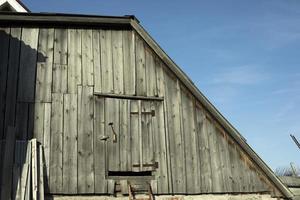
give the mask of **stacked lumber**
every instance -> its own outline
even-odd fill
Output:
[[[2,166],[0,169],[2,169],[1,174],[2,172],[0,183],[1,183],[0,192],[0,199],[11,200],[44,200],[44,183],[43,170],[44,166],[43,157],[43,152],[42,145],[38,144],[36,138],[29,141],[15,141],[12,135],[12,139],[8,138],[4,141],[0,141],[0,156],[2,153],[3,162],[0,163]],[[10,134],[14,134],[12,129]]]

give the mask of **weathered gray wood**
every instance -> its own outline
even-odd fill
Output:
[[[5,141],[6,140],[0,140],[0,159],[3,160],[4,156]],[[2,174],[3,162],[1,162],[0,165],[0,187],[2,184]],[[1,194],[1,189],[0,191],[0,196]]]
[[[77,93],[77,85],[80,85],[82,82],[82,47],[81,30],[79,29],[68,29],[68,80],[67,89],[68,87],[68,93]]]
[[[102,92],[105,93],[113,93],[113,80],[112,61],[112,51],[111,30],[101,30],[100,32],[101,52],[101,69],[102,69],[101,73],[102,79],[101,77],[102,83]]]
[[[216,132],[216,128],[213,123],[212,119],[208,118],[207,124],[208,132],[208,137],[210,153],[211,164],[212,176],[212,192],[224,192],[224,185],[222,175],[221,165],[220,158],[221,155],[220,154]]]
[[[102,93],[94,92],[94,95],[100,97],[116,98],[121,99],[125,99],[140,100],[157,101],[162,101],[165,99],[162,97],[154,97],[138,96],[127,95],[117,94],[112,94]]]
[[[141,107],[141,125],[142,129],[141,133],[142,141],[142,146],[143,160],[141,160],[142,165],[147,164],[153,164],[154,162],[154,134],[158,134],[153,132],[153,123],[152,117],[153,117],[151,113],[151,102],[147,101],[143,101]],[[147,167],[143,166],[143,171],[149,171],[153,170],[153,167]]]
[[[125,94],[134,95],[135,93],[136,76],[135,57],[135,35],[134,31],[123,31],[123,47],[124,71],[123,69],[124,75],[124,92]]]
[[[159,140],[162,145],[163,143],[162,149],[162,156],[166,163],[166,167],[163,170],[165,171],[160,174],[164,174],[160,177],[164,177],[164,181],[158,181],[158,186],[159,184],[158,191],[159,193],[168,193],[173,191],[172,185],[171,166],[169,149],[169,136],[167,114],[167,101],[165,98],[165,100],[161,106],[160,105],[161,115],[159,120],[160,126],[160,131],[164,131],[160,135],[159,133],[160,137],[165,137],[163,140],[163,138]],[[165,89],[166,87],[164,75],[163,64],[157,57],[155,60],[156,69],[157,73],[157,87],[158,97],[162,97],[166,96],[166,92]],[[160,192],[160,187],[162,191],[163,192]],[[163,152],[166,152],[164,156]],[[160,165],[163,165],[162,161]],[[167,180],[167,183],[163,182]]]
[[[53,75],[52,88],[52,92],[55,93],[66,93],[67,91],[67,65],[55,64],[53,66]]]
[[[130,103],[130,109],[131,113],[130,118],[130,123],[131,141],[131,157],[132,165],[139,165],[140,163],[140,157],[139,144],[140,144],[139,141],[139,116],[136,114],[131,114],[139,112],[138,101],[131,100]],[[132,171],[139,171],[139,168],[133,167],[132,166]]]
[[[39,102],[35,103],[34,120],[34,131],[33,135],[35,139],[36,138],[38,142],[43,143],[44,139],[44,118],[45,104],[43,103],[37,103]]]
[[[146,87],[146,79],[145,54],[145,49],[144,42],[140,37],[136,36],[135,39],[136,57],[136,93],[137,95],[146,96],[147,92]]]
[[[4,124],[5,108],[5,104],[7,76],[9,55],[9,40],[10,28],[2,28],[1,26],[0,31],[0,45],[1,43],[0,50],[0,140],[3,139],[4,139]]]
[[[131,154],[130,150],[131,142],[130,137],[131,139],[130,124],[130,100],[120,100],[120,131],[119,135],[120,151],[120,170],[123,171],[130,171],[131,169],[132,164],[131,159]]]
[[[68,29],[55,29],[54,40],[54,64],[65,65],[67,65],[68,51]]]
[[[39,188],[38,195],[38,199],[40,200],[44,200],[44,173],[43,175],[44,169],[43,154],[43,150],[41,145],[38,145],[38,165],[39,169],[38,184],[39,184],[38,187]]]
[[[95,109],[94,114],[95,114],[94,121],[94,146],[95,168],[95,193],[102,193],[102,194],[107,192],[107,183],[105,175],[106,175],[106,141],[101,140],[101,138],[107,134],[105,131],[105,99],[103,98],[98,98],[100,99],[96,99],[94,109]]]
[[[36,67],[37,55],[37,51],[38,37],[39,29],[35,28],[23,28],[22,31],[20,59],[19,77],[18,84],[18,101],[27,102],[34,102],[35,89]]]
[[[120,129],[120,116],[120,109],[119,105],[120,101],[117,99],[107,98],[105,101],[105,115],[106,113],[105,120],[105,129],[106,135],[110,137],[107,141],[108,149],[107,155],[108,167],[107,171],[119,171],[120,169],[120,149],[119,145]],[[113,127],[116,134],[116,141],[114,141],[114,133],[109,123],[113,123]]]
[[[77,136],[78,138],[77,131],[77,94],[64,94],[64,118],[63,151],[63,192],[70,194],[77,194]]]
[[[157,96],[157,92],[156,77],[155,57],[155,56],[150,48],[147,46],[145,49],[145,60],[146,74],[146,78],[147,96]]]
[[[17,91],[18,76],[19,64],[19,59],[15,58],[19,58],[20,52],[20,47],[21,29],[19,28],[11,28],[10,39],[8,69],[7,80],[7,84],[5,110],[4,133],[2,137],[6,139],[6,135],[7,127],[10,126],[14,126],[15,124],[15,113],[16,109]]]
[[[92,34],[93,40],[93,54],[94,78],[94,91],[101,92],[102,90],[102,82],[101,59],[101,55],[100,34],[100,30],[93,30]]]
[[[24,188],[23,192],[21,192],[22,197],[24,197],[23,199],[27,200],[31,200],[31,193],[30,191],[31,187],[32,171],[29,169],[31,169],[32,161],[31,150],[32,152],[32,146],[31,142],[28,142],[27,146],[26,161],[28,164],[28,171],[26,179],[24,181],[24,187],[21,188]]]
[[[201,173],[200,168],[199,158],[197,150],[198,148],[198,139],[196,136],[195,124],[194,115],[194,104],[193,99],[189,93],[183,88],[181,88],[182,115],[183,133],[183,137],[185,145],[185,159],[186,171],[187,171],[186,175],[187,193],[192,194],[199,193],[199,189],[201,188],[201,184],[200,173]]]
[[[32,156],[31,164],[32,182],[31,190],[32,198],[33,200],[37,200],[38,198],[39,185],[38,182],[39,179],[38,174],[38,152],[37,141],[35,138],[31,140],[31,158]]]
[[[93,49],[92,30],[87,29],[83,29],[85,30],[82,30],[82,68],[82,82],[83,86],[93,86],[94,84],[94,75],[93,56]]]
[[[220,160],[222,173],[223,180],[224,186],[224,191],[232,192],[233,191],[232,186],[232,181],[231,177],[232,175],[231,170],[230,159],[229,155],[228,144],[226,136],[221,127],[217,127],[216,134],[217,132],[217,140],[219,147]]]
[[[39,32],[38,46],[37,51],[38,51],[37,60],[36,84],[35,91],[36,91],[35,96],[35,101],[38,102],[51,102],[51,98],[52,76],[52,72],[53,60],[54,48],[53,50],[54,44],[54,29],[52,28],[50,29],[40,29]]]
[[[232,179],[233,183],[232,184],[232,190],[235,192],[241,192],[242,190],[242,185],[240,177],[241,173],[240,172],[241,168],[239,160],[240,160],[239,156],[238,155],[238,151],[237,153],[236,148],[233,140],[232,139],[228,139],[228,146],[230,162],[231,163]]]
[[[55,93],[52,94],[51,117],[51,131],[50,156],[49,167],[50,177],[49,184],[50,192],[54,193],[58,193],[62,192],[62,178],[63,174],[62,173],[62,169],[63,165],[62,164],[63,160],[62,156],[63,146],[63,94]]]
[[[156,111],[155,112],[155,116],[152,117],[153,132],[154,138],[154,143],[155,159],[159,164],[158,173],[156,178],[157,182],[157,193],[162,194],[166,194],[169,192],[168,181],[168,176],[169,176],[167,159],[166,140],[165,126],[164,119],[164,110],[163,103],[161,102],[152,102],[151,109]]]
[[[50,178],[49,168],[50,162],[50,150],[51,142],[50,144],[51,138],[51,109],[52,104],[50,103],[45,103],[44,114],[44,123],[43,121],[44,127],[43,131],[44,135],[44,139],[42,143],[43,145],[43,155],[45,168],[44,175],[45,182],[44,187],[46,192],[49,192],[49,185],[48,185]]]
[[[54,58],[52,85],[52,92],[55,93],[66,93],[67,91],[67,79],[68,49],[68,33],[67,29],[55,29],[54,36]]]
[[[94,193],[94,167],[93,146],[93,127],[94,109],[93,87],[85,86],[78,86],[78,193]]]
[[[128,181],[126,180],[120,180],[120,183],[121,193],[124,195],[128,194]]]
[[[6,136],[6,141],[3,160],[4,160],[3,165],[2,171],[1,194],[1,199],[7,199],[7,200],[11,199],[12,180],[13,178],[13,165],[14,159],[13,159],[15,144],[16,129],[14,127],[10,127],[9,125],[8,130]]]
[[[29,109],[29,105],[28,103],[24,103],[20,102],[22,103],[17,103],[16,118],[16,138],[22,140],[26,140],[27,138],[28,125]]]
[[[202,107],[198,104],[196,104],[196,120],[197,124],[196,127],[199,145],[199,151],[198,156],[200,160],[201,183],[201,189],[200,191],[204,193],[208,193],[212,191],[211,166],[210,155],[209,148],[207,123],[208,123]]]
[[[165,90],[166,92],[167,113],[168,127],[168,133],[169,138],[168,138],[170,146],[170,152],[169,152],[171,164],[172,181],[173,193],[185,193],[186,191],[185,169],[184,152],[184,147],[182,139],[181,127],[180,114],[180,90],[178,87],[178,83],[174,77],[171,77],[169,73],[164,75],[166,86]]]
[[[33,138],[34,124],[34,116],[35,104],[33,103],[29,103],[28,116],[28,124],[27,139],[31,139]]]
[[[108,180],[108,194],[115,194],[115,180],[109,179]]]
[[[113,64],[113,68],[114,88],[114,92],[117,94],[121,94],[124,92],[124,88],[123,75],[124,74],[123,69],[123,52],[122,35],[122,31],[119,31],[115,30],[117,31],[112,31],[112,54],[113,60],[112,58]]]
[[[13,177],[12,184],[12,190],[11,188],[12,195],[12,199],[16,199],[17,196],[20,196],[18,195],[19,191],[18,188],[20,188],[21,172],[21,162],[20,164],[21,157],[20,159],[21,153],[21,143],[20,141],[16,141],[15,144],[14,160],[13,165],[13,174],[12,179]]]

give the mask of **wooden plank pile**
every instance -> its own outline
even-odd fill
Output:
[[[19,140],[15,141],[13,136],[15,132],[13,128],[9,131],[10,139],[8,136],[6,140],[0,140],[0,155],[2,159],[0,163],[1,176],[0,177],[0,199],[11,200],[44,200],[44,176],[43,169],[44,171],[43,152],[42,145],[38,144],[36,138],[29,141],[24,140],[20,141]]]

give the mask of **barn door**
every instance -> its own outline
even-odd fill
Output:
[[[155,158],[155,134],[158,134],[157,119],[156,115],[158,111],[157,106],[158,102],[152,101],[134,100],[110,98],[105,98],[105,134],[104,139],[107,145],[106,152],[106,165],[108,173],[115,172],[128,172],[151,171],[155,170],[158,166],[158,164]]]

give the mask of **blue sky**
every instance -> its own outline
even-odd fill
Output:
[[[236,0],[184,1],[174,0],[170,1],[114,0],[22,0],[34,12],[55,12],[109,15],[135,15],[146,29],[168,54],[190,77],[198,87],[223,114],[242,134],[248,142],[272,169],[284,166],[288,166],[291,161],[300,166],[300,152],[290,138],[289,134],[294,134],[300,139],[300,0],[274,0],[270,1],[252,0],[244,1]]]

